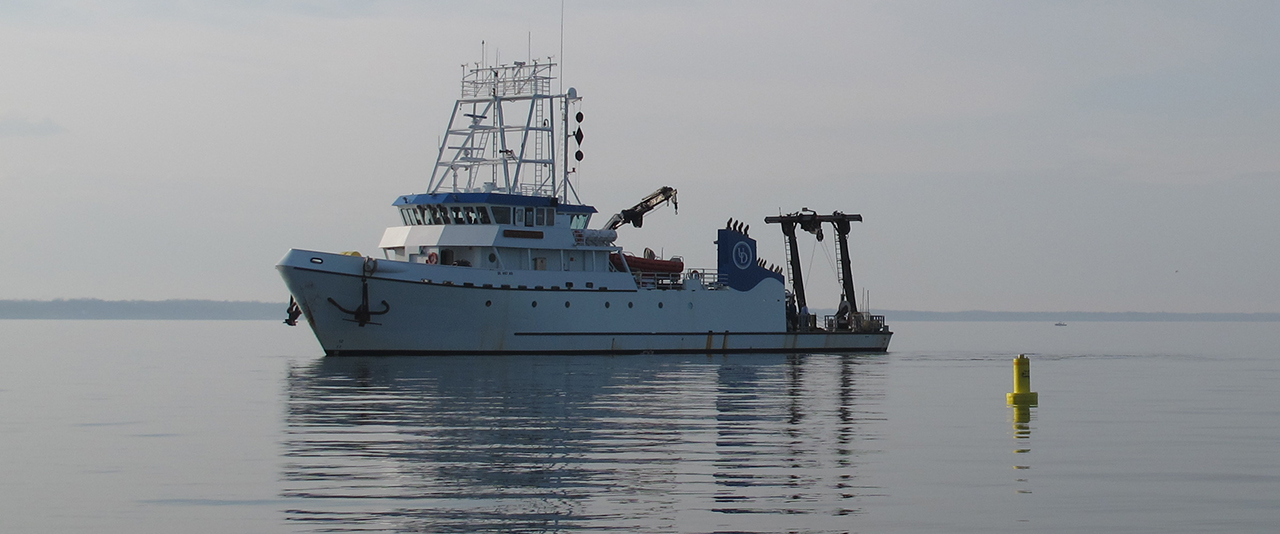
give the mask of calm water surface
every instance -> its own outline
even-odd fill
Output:
[[[371,358],[322,358],[308,331],[269,322],[107,321],[0,321],[0,532],[1080,532],[1275,532],[1280,526],[1280,330],[1275,323],[1076,323],[1064,328],[1038,323],[900,323],[889,355]],[[1041,406],[1020,411],[1004,405],[1012,380],[1011,359],[1027,352]]]

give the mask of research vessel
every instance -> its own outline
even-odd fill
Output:
[[[732,219],[722,228],[707,231],[718,248],[715,268],[687,267],[680,257],[660,257],[648,249],[635,256],[615,244],[618,229],[626,225],[641,228],[646,213],[678,200],[675,188],[663,187],[594,228],[595,208],[580,201],[571,178],[582,158],[581,99],[574,88],[553,92],[553,61],[464,66],[461,91],[442,139],[426,192],[397,197],[393,203],[403,224],[385,229],[376,255],[291,249],[276,266],[291,295],[287,324],[305,320],[327,355],[592,354],[676,353],[837,353],[886,351],[892,334],[880,316],[858,309],[850,268],[848,245],[849,223],[861,220],[861,215],[804,211],[764,219],[782,228],[790,258],[783,268],[761,260],[747,224]],[[838,312],[820,317],[810,313],[796,243],[798,229],[819,236],[826,224],[836,231],[842,289]]]

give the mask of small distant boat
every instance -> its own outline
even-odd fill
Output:
[[[1053,325],[1055,326],[1060,326],[1058,327],[1067,326],[1067,324],[1063,322],[1058,322]]]

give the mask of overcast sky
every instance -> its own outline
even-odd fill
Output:
[[[805,207],[863,214],[852,239],[858,285],[869,289],[872,308],[922,310],[1280,312],[1280,2],[803,2],[568,2],[564,20],[564,80],[585,98],[581,199],[602,211],[595,224],[664,184],[680,189],[680,211],[653,212],[642,229],[623,228],[620,245],[682,255],[691,266],[713,266],[715,230],[731,217],[750,222],[764,258],[782,264],[781,234],[761,219]],[[287,300],[273,265],[290,247],[374,253],[384,227],[399,223],[391,202],[399,195],[423,191],[458,88],[462,63],[479,61],[484,40],[491,59],[523,59],[561,54],[560,1],[209,1],[4,1],[0,12],[0,300],[57,298]],[[802,240],[802,256],[814,279],[811,303],[837,293],[829,257],[832,241]]]

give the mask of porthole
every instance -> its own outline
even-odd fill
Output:
[[[485,306],[487,307],[491,307],[492,303],[492,301],[490,300],[488,301],[486,301]]]
[[[537,301],[532,301],[531,306],[536,308],[537,304]]]
[[[610,308],[610,302],[605,302],[604,305],[605,308]]]
[[[633,308],[634,307],[634,303],[632,302],[628,302],[628,306],[629,308]]]
[[[496,263],[497,258],[496,254],[492,253],[488,254],[488,259],[490,263]]]
[[[658,303],[658,308],[663,308],[664,304],[661,302]]]
[[[688,304],[688,309],[693,309],[693,304],[694,303],[690,302]]]
[[[565,301],[565,307],[568,308],[570,307],[570,303],[569,301]]]

